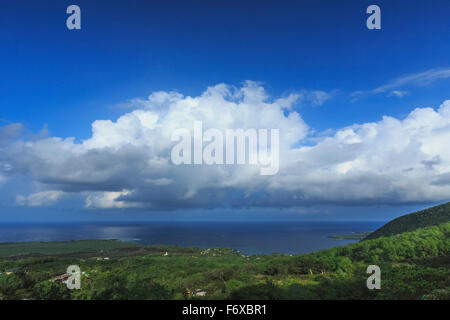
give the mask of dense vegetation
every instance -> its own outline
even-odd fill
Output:
[[[105,251],[121,248],[134,247],[138,246],[137,244],[115,240],[84,240],[80,241],[60,242],[38,242],[16,243],[0,243],[0,258],[11,256],[40,255],[65,254],[74,253]]]
[[[368,235],[365,239],[375,239],[379,237],[388,236],[416,230],[420,228],[437,225],[450,221],[450,202],[445,204],[444,204],[413,213],[402,216],[391,221],[377,230]]]
[[[1,252],[8,252],[0,260],[0,299],[450,299],[450,222],[398,235],[370,240],[309,254],[291,255],[280,254],[247,256],[230,249],[205,249],[165,246],[143,246],[115,241],[91,242],[92,250],[86,250],[86,242],[70,242],[71,251],[60,252],[60,243],[39,244],[39,255],[28,249],[26,244],[20,244],[25,255],[10,256],[14,244],[5,244]],[[81,290],[68,290],[65,284],[51,281],[56,276],[65,273],[68,265],[78,264],[83,272]],[[379,265],[382,273],[382,290],[369,290],[366,286],[367,275],[366,270],[369,264]],[[77,243],[84,250],[76,250]],[[28,244],[36,249],[36,244]]]

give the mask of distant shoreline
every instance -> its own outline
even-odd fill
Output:
[[[370,234],[373,232],[354,232],[354,233],[342,235],[332,235],[328,236],[329,238],[336,239],[355,240],[361,240],[365,238]]]
[[[191,246],[202,248],[234,248],[246,254],[269,254],[274,252],[292,254],[313,252],[357,241],[353,239],[337,239],[329,238],[330,235],[341,235],[350,234],[356,231],[371,231],[380,227],[379,223],[370,222],[366,223],[362,222],[319,222],[309,223],[304,222],[254,223],[132,223],[120,224],[116,223],[94,224],[89,223],[58,225],[51,224],[31,225],[0,225],[0,243],[31,242],[46,242],[97,239],[117,239],[143,245],[162,244],[170,245]]]

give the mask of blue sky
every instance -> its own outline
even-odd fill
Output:
[[[384,114],[403,120],[415,108],[431,107],[436,109],[449,98],[450,71],[450,3],[446,1],[147,1],[78,1],[1,1],[0,20],[0,127],[21,123],[27,140],[46,126],[49,137],[74,137],[76,142],[91,138],[93,121],[101,119],[115,120],[131,110],[129,105],[132,99],[145,99],[154,91],[176,91],[186,96],[198,97],[209,87],[222,83],[239,88],[246,80],[257,81],[271,97],[284,97],[297,92],[305,94],[318,91],[328,94],[326,101],[316,106],[308,100],[292,105],[311,130],[303,145],[314,143],[314,138],[330,134],[347,126],[381,121]],[[280,218],[384,220],[413,209],[445,200],[445,190],[434,196],[422,196],[399,203],[383,200],[336,203],[332,201],[307,203],[296,213],[277,214],[278,205],[262,210],[260,206],[230,204],[213,209],[214,214],[200,206],[185,210],[179,208],[168,215],[164,210],[157,209],[147,214],[147,210],[86,210],[83,206],[84,198],[70,197],[48,207],[30,207],[17,205],[17,195],[57,189],[61,186],[39,178],[24,168],[19,174],[9,176],[0,188],[0,220],[47,219],[95,219],[208,218],[276,219]],[[79,4],[82,14],[82,29],[69,31],[65,25],[66,9],[69,4]],[[366,8],[373,3],[381,7],[382,30],[366,29]],[[434,154],[434,158],[445,164],[445,155]],[[381,214],[375,210],[376,205],[386,206]],[[73,189],[61,188],[62,192],[74,193]],[[447,170],[443,166],[438,173],[443,174]]]

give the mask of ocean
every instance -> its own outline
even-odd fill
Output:
[[[206,248],[221,247],[232,248],[246,254],[259,254],[282,253],[294,254],[312,252],[327,248],[344,245],[355,242],[355,240],[332,239],[327,236],[349,234],[355,232],[363,232],[372,231],[383,225],[383,222],[154,222],[124,223],[120,222],[108,223],[56,223],[36,224],[16,223],[0,224],[0,242],[58,241],[94,239],[119,239],[123,241],[130,241],[142,244],[158,244],[201,247]]]

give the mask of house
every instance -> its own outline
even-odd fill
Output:
[[[194,295],[197,296],[206,296],[206,294],[207,292],[201,289],[197,289]]]
[[[6,276],[7,275],[10,275],[15,273],[21,270],[18,268],[11,268],[13,269],[9,269],[5,271]]]
[[[97,261],[108,260],[111,258],[107,257],[97,257],[96,259]]]
[[[60,275],[50,280],[50,281],[55,282],[60,282],[64,283],[69,279],[70,275],[68,274],[64,274]]]

